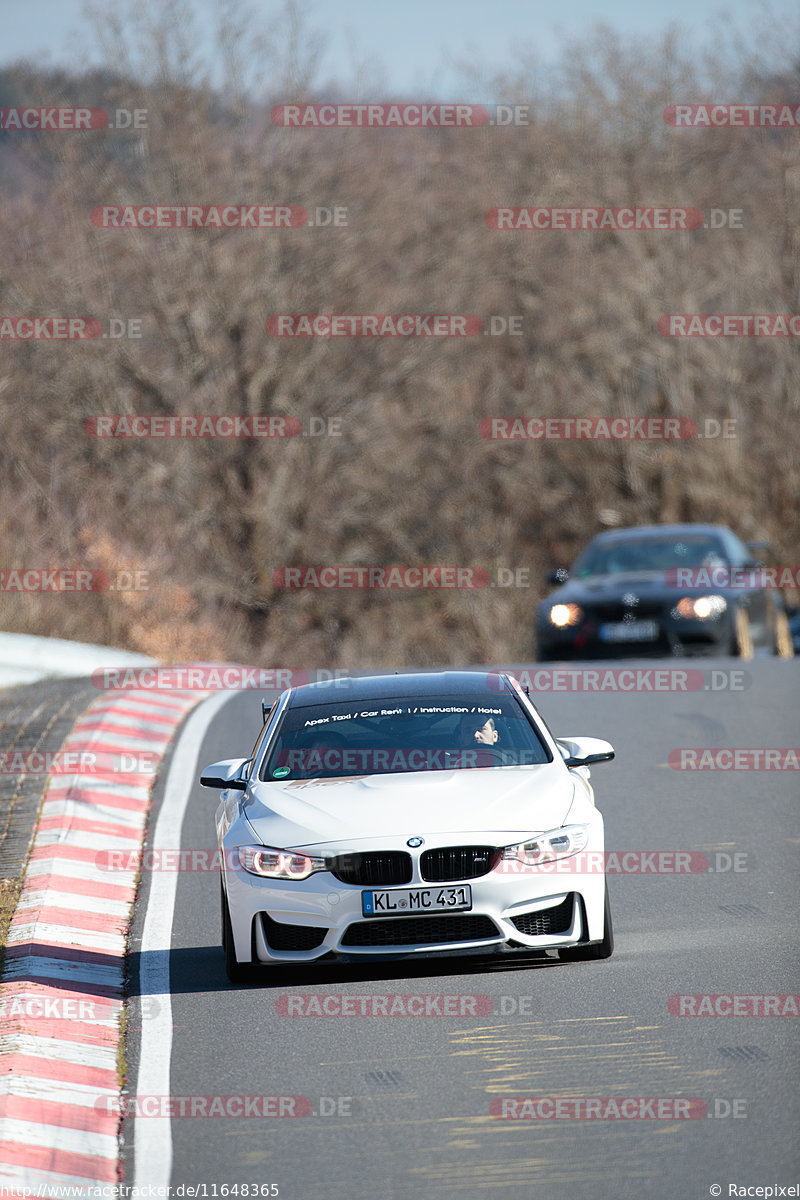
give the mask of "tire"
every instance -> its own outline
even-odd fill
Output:
[[[753,643],[748,613],[742,608],[737,608],[735,612],[731,651],[733,655],[744,660],[751,660],[754,654]]]
[[[604,933],[602,942],[566,948],[559,951],[559,958],[563,961],[585,961],[605,959],[612,957],[614,949],[614,936],[609,894],[606,885],[604,907]]]
[[[783,659],[789,659],[794,657],[794,647],[788,617],[785,611],[777,610],[775,616],[774,647],[774,654]]]
[[[220,878],[221,923],[222,946],[225,958],[225,967],[228,980],[233,984],[238,985],[254,982],[256,977],[256,970],[251,963],[242,963],[237,960],[229,909],[223,883]]]

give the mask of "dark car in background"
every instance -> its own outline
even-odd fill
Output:
[[[756,649],[792,658],[793,650],[783,593],[770,584],[770,575],[757,555],[766,549],[763,543],[744,543],[728,528],[716,525],[682,524],[634,527],[604,532],[592,539],[569,570],[561,568],[551,572],[547,581],[561,585],[538,605],[536,629],[539,660],[543,661],[635,655],[732,655],[749,659]]]

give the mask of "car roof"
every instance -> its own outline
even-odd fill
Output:
[[[681,524],[638,526],[600,532],[591,539],[594,543],[600,541],[604,542],[618,540],[622,541],[653,537],[675,537],[697,535],[707,535],[722,536],[731,532],[726,526],[710,524],[685,523]]]
[[[395,698],[409,696],[449,695],[456,696],[477,694],[496,698],[499,692],[515,690],[510,683],[500,683],[505,678],[496,672],[480,671],[440,671],[380,675],[361,678],[348,677],[302,685],[292,689],[288,702],[288,707],[300,707],[335,701],[389,700]]]

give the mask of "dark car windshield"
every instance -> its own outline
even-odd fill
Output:
[[[709,567],[729,565],[721,542],[711,535],[698,535],[660,536],[621,539],[589,545],[576,561],[571,573],[576,579],[597,575],[609,575],[640,571],[663,571],[678,567]]]
[[[500,694],[496,697],[451,695],[366,701],[346,701],[288,708],[271,751],[261,769],[260,779],[268,781],[340,777],[356,775],[541,764],[551,761],[551,753],[514,697]]]

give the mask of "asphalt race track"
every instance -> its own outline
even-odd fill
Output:
[[[172,925],[159,891],[169,871],[144,871],[132,934],[131,1001],[127,1055],[129,1094],[181,1097],[306,1097],[283,1105],[284,1115],[127,1117],[123,1126],[126,1182],[202,1186],[195,1196],[241,1195],[270,1183],[283,1200],[407,1200],[411,1197],[457,1200],[502,1195],[549,1200],[645,1196],[666,1200],[733,1194],[728,1188],[798,1184],[797,1008],[794,1015],[761,1015],[764,998],[798,994],[798,770],[677,770],[668,764],[670,753],[682,747],[797,747],[798,665],[790,661],[695,663],[704,673],[745,671],[744,690],[614,694],[550,692],[534,698],[556,736],[583,734],[610,739],[618,757],[591,773],[610,851],[636,851],[643,869],[609,876],[617,947],[611,960],[598,962],[471,958],[276,970],[259,986],[234,988],[226,981],[219,941],[218,879],[212,869],[172,871],[177,887]],[[215,709],[197,747],[175,742],[194,769],[179,846],[213,852],[216,794],[196,783],[200,768],[217,759],[248,755],[260,726],[260,694],[249,692],[207,702]],[[290,997],[407,997],[419,993],[458,1015],[290,1016]],[[170,946],[171,1005],[158,991],[158,955],[140,951],[151,895]],[[752,998],[738,1003],[749,1015],[674,1016],[669,997],[703,995]],[[647,851],[690,851],[708,858],[709,870],[655,874]],[[157,836],[161,815],[180,803],[178,771],[160,781],[148,836]],[[504,1106],[503,1098],[572,1099],[557,1118],[554,1105]],[[643,1119],[615,1119],[608,1098],[633,1100]],[[580,1098],[601,1098],[603,1119],[581,1117]],[[207,721],[205,704],[194,715],[195,731]],[[646,1101],[672,1099],[660,1112]]]

